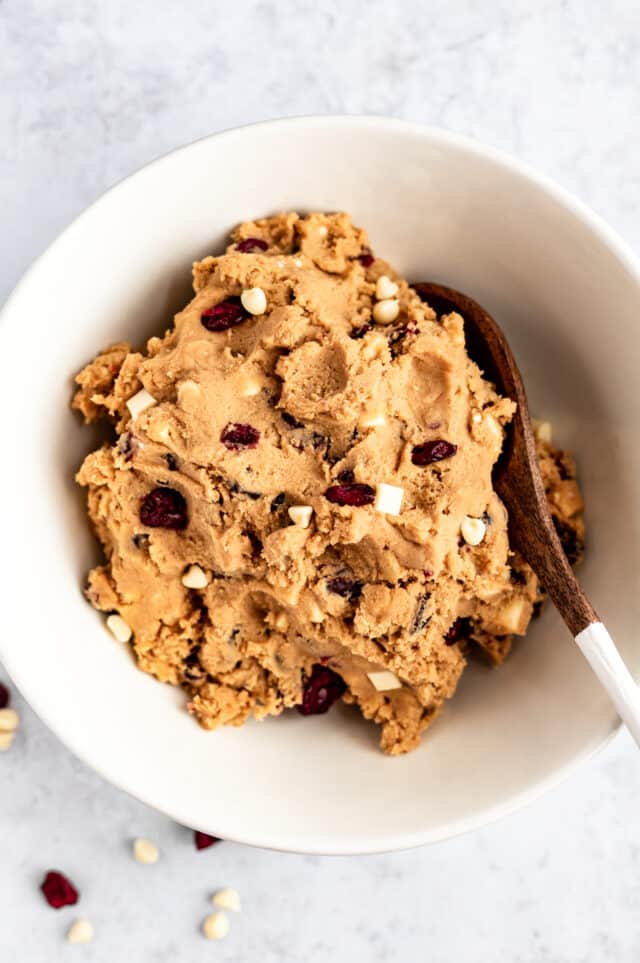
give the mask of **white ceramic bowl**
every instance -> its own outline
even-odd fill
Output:
[[[17,685],[44,720],[74,752],[109,780],[183,823],[224,837],[279,849],[324,853],[354,853],[395,849],[444,838],[480,825],[532,799],[604,743],[618,725],[610,705],[553,610],[546,611],[501,670],[470,667],[455,697],[415,754],[389,759],[377,751],[377,729],[341,706],[325,717],[303,718],[297,714],[207,734],[183,711],[182,694],[135,670],[125,647],[115,644],[81,594],[85,573],[98,554],[84,518],[84,494],[73,485],[73,472],[96,438],[68,411],[73,374],[101,347],[120,338],[138,342],[170,325],[172,314],[189,298],[191,260],[220,250],[230,229],[237,221],[286,209],[349,210],[369,231],[373,247],[410,278],[446,281],[477,298],[504,324],[524,373],[533,412],[553,421],[558,441],[577,452],[588,506],[589,551],[580,575],[633,670],[640,667],[637,645],[640,499],[638,319],[640,315],[640,271],[633,257],[608,227],[569,195],[499,153],[453,134],[379,118],[326,117],[285,120],[221,133],[165,156],[114,187],[71,225],[26,274],[2,313],[2,452],[3,613],[0,654]]]

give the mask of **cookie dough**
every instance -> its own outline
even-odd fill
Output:
[[[263,718],[296,706],[305,714],[323,712],[340,696],[381,726],[381,747],[389,755],[411,750],[455,690],[470,653],[476,650],[498,664],[508,653],[513,635],[524,634],[541,595],[534,573],[509,548],[506,511],[492,488],[491,476],[514,405],[498,395],[466,353],[462,318],[455,313],[439,317],[393,269],[369,250],[367,236],[344,214],[286,214],[239,225],[225,253],[194,264],[194,296],[163,337],[152,337],[142,352],[122,343],[111,346],[79,373],[73,405],[88,421],[109,418],[117,438],[88,455],[76,477],[88,490],[89,517],[104,548],[105,562],[90,573],[86,596],[95,607],[113,617],[111,627],[134,652],[139,668],[186,691],[188,709],[205,729]],[[571,460],[541,439],[540,457],[550,502],[560,533],[575,559],[583,538],[582,502]]]

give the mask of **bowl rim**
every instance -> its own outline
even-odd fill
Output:
[[[292,128],[309,129],[352,129],[395,132],[399,135],[412,136],[490,161],[495,166],[532,184],[562,208],[570,213],[604,244],[640,287],[640,260],[619,234],[595,211],[568,190],[507,152],[465,135],[435,126],[385,116],[361,114],[312,114],[269,119],[227,128],[203,136],[157,156],[114,182],[65,226],[24,271],[0,307],[0,325],[7,323],[14,303],[30,282],[40,263],[54,246],[75,228],[86,215],[107,201],[108,197],[123,184],[204,142],[245,137],[255,130]],[[580,766],[610,743],[622,725],[618,719],[604,738],[594,737],[573,758],[527,788],[504,799],[438,828],[406,833],[390,832],[381,847],[380,839],[361,839],[357,844],[345,844],[344,840],[331,842],[323,835],[317,843],[310,835],[292,839],[287,848],[253,830],[242,836],[225,835],[226,840],[277,851],[317,855],[360,855],[397,851],[446,840],[480,828],[519,810],[562,782]],[[73,730],[57,723],[51,711],[51,703],[44,705],[42,699],[28,697],[29,683],[27,670],[22,671],[0,639],[0,657],[14,684],[41,720],[72,753],[99,776],[120,790],[185,826],[191,824],[188,815],[171,807],[161,806],[138,790],[133,790],[111,771],[111,766],[98,764],[76,746]]]

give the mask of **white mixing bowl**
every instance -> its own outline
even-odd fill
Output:
[[[640,269],[632,255],[605,224],[569,195],[492,149],[442,131],[381,118],[325,117],[277,121],[218,134],[163,157],[113,188],[74,222],[32,267],[7,303],[2,316],[3,471],[1,475],[3,620],[0,654],[17,685],[42,718],[76,754],[109,780],[182,823],[249,844],[315,853],[356,853],[395,849],[445,838],[485,823],[537,796],[604,743],[618,725],[615,714],[554,611],[549,608],[499,671],[472,665],[455,696],[415,754],[387,759],[377,749],[377,729],[343,706],[323,717],[303,718],[298,713],[241,728],[204,733],[186,713],[182,694],[136,670],[126,648],[114,642],[81,594],[87,570],[99,555],[84,515],[84,494],[73,483],[73,473],[96,439],[69,410],[73,374],[102,347],[121,338],[140,344],[152,333],[163,331],[189,296],[191,260],[220,251],[235,222],[287,209],[348,210],[370,233],[372,246],[410,279],[447,282],[480,300],[504,326],[523,370],[533,413],[552,421],[558,442],[576,451],[588,508],[588,554],[580,575],[633,671],[639,669],[638,624],[640,425],[639,363]]]

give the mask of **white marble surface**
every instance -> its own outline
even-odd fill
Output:
[[[30,262],[70,219],[112,183],[165,150],[218,129],[271,116],[317,112],[369,112],[395,115],[463,131],[509,150],[572,189],[616,226],[638,251],[640,247],[640,10],[635,0],[489,0],[481,5],[474,0],[189,0],[0,0],[0,206],[4,239],[0,271],[0,300]],[[12,750],[0,758],[0,959],[20,963],[54,963],[74,957],[102,963],[224,960],[243,962],[424,961],[431,963],[615,963],[640,960],[640,758],[625,733],[568,782],[528,809],[484,830],[433,848],[380,857],[315,859],[255,851],[229,844],[196,854],[187,832],[110,787],[73,758],[17,699],[24,723]],[[81,911],[95,922],[97,937],[93,946],[68,948],[62,937],[74,911],[52,912],[42,901],[36,888],[44,868],[66,868],[82,889]],[[197,933],[210,890],[220,885],[236,885],[247,907],[223,944],[209,944]],[[148,834],[162,845],[163,861],[155,867],[139,867],[130,860],[127,841],[135,834]]]

